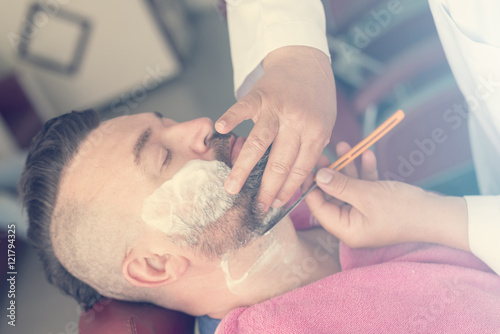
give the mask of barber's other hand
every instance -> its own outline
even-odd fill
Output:
[[[467,210],[465,200],[459,197],[441,196],[404,183],[392,181],[375,181],[359,180],[325,168],[318,172],[316,178],[319,188],[309,194],[306,200],[313,214],[324,228],[351,247],[373,247],[389,245],[405,242],[434,242],[469,251],[467,228]],[[329,195],[341,201],[331,201]]]
[[[268,163],[262,181],[259,198],[263,210],[267,210],[270,206],[279,207],[288,201],[311,171],[321,155],[323,148],[328,144],[336,117],[336,102],[334,78],[328,57],[317,49],[301,46],[287,46],[276,50],[267,55],[263,62],[265,74],[255,83],[250,92],[229,109],[216,123],[216,130],[222,133],[227,133],[244,120],[252,119],[255,124],[246,141],[225,183],[226,190],[232,194],[238,193],[253,168],[269,146],[273,143]]]
[[[365,180],[375,181],[378,180],[377,162],[374,153],[370,150],[366,150],[361,156],[361,167],[359,171],[354,163],[352,162],[345,166],[340,172],[348,177],[357,179],[361,178]],[[347,142],[341,141],[336,146],[336,153],[338,157],[342,157],[352,148]],[[331,165],[331,161],[324,155],[322,155],[315,167],[317,171],[323,168],[326,168]],[[301,188],[303,194],[305,192],[310,188],[314,181],[314,175],[312,171],[306,179]],[[325,193],[323,193],[325,198],[331,203],[339,205],[343,204],[343,202],[336,199]]]

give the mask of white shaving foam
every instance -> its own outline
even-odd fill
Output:
[[[238,295],[247,293],[254,288],[253,283],[256,276],[265,276],[266,272],[272,271],[273,268],[272,261],[276,261],[277,255],[282,251],[282,245],[272,238],[263,253],[259,254],[252,264],[238,277],[233,273],[231,273],[232,269],[233,269],[229,262],[231,261],[235,261],[239,262],[243,260],[236,255],[234,260],[230,255],[226,254],[221,261],[220,264],[221,269],[224,274],[226,285],[231,293]]]
[[[169,180],[165,182],[151,195],[144,200],[142,211],[142,219],[151,226],[167,234],[171,234],[187,236],[191,234],[194,227],[202,228],[208,224],[216,221],[220,218],[233,206],[236,196],[228,194],[224,188],[224,181],[229,174],[230,168],[223,162],[216,160],[212,161],[192,160],[187,163]]]

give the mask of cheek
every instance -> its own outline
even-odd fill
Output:
[[[142,209],[142,218],[149,225],[167,234],[186,235],[192,234],[193,230],[200,231],[208,224],[216,221],[231,208],[236,197],[225,192],[223,183],[229,172],[229,168],[223,163],[217,160],[212,161],[192,160],[176,173],[174,177],[163,184],[144,201]]]

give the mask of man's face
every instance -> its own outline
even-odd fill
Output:
[[[193,160],[212,161],[218,159],[230,166],[241,149],[242,141],[231,135],[225,136],[213,135],[213,122],[206,117],[182,123],[177,123],[158,114],[149,113],[121,117],[105,122],[86,139],[75,159],[70,166],[62,181],[60,197],[66,199],[76,198],[88,203],[97,203],[106,210],[106,230],[118,232],[123,229],[123,219],[130,219],[140,222],[143,216],[143,202],[188,163]],[[218,255],[237,244],[241,245],[243,240],[248,241],[248,233],[252,232],[256,223],[254,218],[244,232],[240,227],[234,228],[236,235],[232,236],[225,230],[226,235],[220,235],[220,240],[224,245],[216,245],[217,234],[212,231],[210,240],[202,240],[206,244],[214,244],[217,249],[206,252],[214,252]],[[244,189],[238,205],[243,206],[250,204],[257,192],[255,184],[249,186],[250,191],[246,196]],[[231,238],[235,239],[233,245],[226,244]],[[96,226],[97,233],[103,226]],[[120,242],[118,237],[115,242]]]
[[[166,118],[161,118],[158,114],[148,113],[119,117],[102,123],[85,142],[69,169],[65,178],[66,184],[61,187],[61,192],[67,192],[65,197],[74,195],[111,204],[116,211],[127,210],[140,215],[140,208],[145,197],[170,178],[190,160],[197,159],[210,161],[215,159],[215,151],[209,148],[208,141],[212,133],[212,122],[208,119],[202,118],[183,123],[178,123]]]

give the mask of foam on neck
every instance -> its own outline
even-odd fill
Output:
[[[257,281],[264,282],[276,273],[277,267],[290,266],[299,249],[299,242],[294,230],[291,226],[291,222],[282,222],[263,236],[258,237],[246,246],[236,252],[225,254],[220,262],[220,268],[224,275],[226,285],[229,291],[235,295],[247,295],[254,289],[259,288]]]

